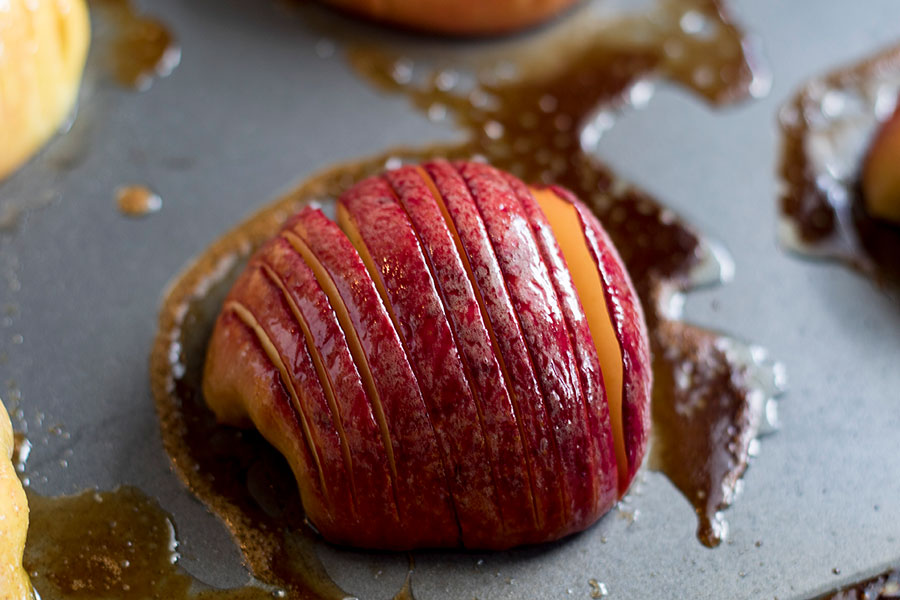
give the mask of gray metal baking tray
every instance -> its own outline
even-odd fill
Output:
[[[331,163],[381,151],[390,146],[448,140],[459,134],[409,108],[405,98],[380,94],[350,71],[323,32],[276,3],[233,0],[156,0],[141,5],[172,28],[183,49],[181,66],[139,94],[91,76],[75,128],[0,187],[0,204],[37,205],[0,233],[0,395],[19,409],[14,422],[34,443],[28,471],[33,489],[50,494],[133,483],[158,500],[177,524],[183,566],[202,580],[223,588],[248,581],[239,553],[225,529],[178,481],[162,448],[146,369],[162,289],[175,273],[211,241],[299,179]],[[680,89],[661,83],[644,109],[626,112],[600,143],[598,153],[623,176],[650,191],[712,238],[724,241],[736,263],[735,279],[726,285],[688,295],[687,319],[759,343],[787,365],[792,388],[781,404],[781,431],[766,438],[746,475],[742,493],[728,513],[729,541],[712,550],[695,540],[695,518],[688,503],[661,474],[646,472],[631,499],[630,519],[614,510],[591,530],[557,545],[493,554],[417,552],[414,585],[417,598],[589,598],[592,578],[604,583],[611,597],[777,598],[808,597],[900,563],[900,410],[900,305],[885,292],[841,265],[803,261],[785,253],[776,245],[776,110],[806,78],[856,59],[900,38],[900,5],[895,1],[741,0],[732,7],[739,21],[758,35],[775,79],[767,98],[715,111]],[[323,546],[320,553],[329,573],[346,590],[362,598],[392,597],[408,571],[406,555],[355,552]],[[145,182],[162,196],[161,212],[133,220],[117,212],[112,195],[116,186]],[[320,20],[339,22],[343,17],[303,5]]]

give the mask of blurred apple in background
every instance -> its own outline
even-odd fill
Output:
[[[577,0],[324,0],[329,4],[352,13],[380,22],[424,32],[457,35],[486,35],[507,33],[536,25],[551,18],[567,8],[575,4]]]
[[[314,208],[304,208],[253,256],[226,300],[209,344],[203,384],[206,402],[223,423],[254,426],[286,456],[296,476],[307,515],[327,540],[353,546],[392,549],[460,546],[490,550],[554,540],[592,525],[628,488],[645,454],[649,433],[650,362],[643,312],[620,258],[596,217],[568,191],[554,187],[532,188],[508,174],[481,163],[436,161],[404,167],[361,181],[338,199],[336,223]]]
[[[882,123],[874,137],[864,160],[861,181],[864,205],[870,216],[900,225],[900,104],[892,116]]]
[[[7,176],[35,153],[61,126],[70,115],[77,97],[90,37],[90,26],[84,0],[8,0],[0,4],[0,179]]]

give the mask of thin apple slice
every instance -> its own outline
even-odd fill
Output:
[[[898,107],[890,118],[881,124],[868,150],[863,163],[861,181],[864,203],[868,213],[876,218],[892,222],[900,225],[900,101]]]
[[[404,548],[457,546],[460,542],[460,532],[434,432],[421,394],[397,333],[363,262],[343,232],[319,210],[306,207],[291,219],[282,234],[297,250],[312,269],[335,310],[365,384],[383,435],[395,476],[403,534],[392,538]]]
[[[266,276],[259,265],[250,265],[235,284],[225,307],[230,310],[254,333],[273,366],[279,371],[285,389],[294,407],[317,468],[326,499],[338,521],[357,522],[351,474],[339,432],[306,344],[305,338],[281,292]]]
[[[305,336],[306,342],[333,414],[338,416],[338,430],[344,441],[345,461],[349,464],[357,505],[358,523],[354,525],[353,540],[362,540],[364,545],[372,547],[384,546],[400,525],[387,456],[376,419],[344,334],[326,295],[319,285],[313,272],[298,253],[284,238],[275,237],[257,254],[254,262],[260,264],[266,274],[281,290]]]
[[[298,417],[283,384],[281,375],[271,362],[255,333],[230,308],[224,308],[219,316],[210,341],[204,367],[203,388],[204,399],[219,421],[233,426],[245,426],[249,420],[265,439],[287,458],[299,487],[304,510],[310,520],[324,532],[334,531],[335,516],[326,500],[314,459]]]
[[[503,524],[495,496],[493,479],[486,453],[480,413],[468,381],[444,307],[416,232],[388,182],[381,177],[366,179],[342,195],[337,205],[337,222],[358,251],[383,297],[416,376],[441,450],[445,471],[450,475],[450,490],[459,519],[464,546],[482,548],[491,540],[503,539]]]
[[[596,468],[590,462],[588,453],[589,441],[583,401],[583,392],[574,353],[565,320],[549,274],[526,217],[514,193],[498,170],[484,163],[457,163],[457,168],[467,184],[485,225],[500,267],[542,390],[556,448],[561,460],[563,489],[566,501],[567,531],[574,531],[579,523],[580,512],[593,503],[592,474]]]
[[[447,161],[433,161],[424,166],[432,178],[443,200],[466,255],[475,284],[488,316],[486,323],[495,346],[500,350],[497,356],[509,387],[532,482],[532,492],[539,525],[535,531],[533,541],[540,542],[564,535],[570,509],[560,477],[563,472],[555,438],[528,349],[499,264],[483,221],[466,183],[458,172]]]
[[[582,383],[584,407],[590,443],[589,447],[595,496],[593,505],[583,516],[582,529],[612,507],[618,496],[618,464],[612,427],[610,423],[610,410],[604,383],[607,371],[603,366],[590,326],[596,307],[592,302],[599,302],[599,307],[606,314],[606,306],[601,287],[596,288],[600,295],[595,298],[580,296],[585,269],[600,284],[599,275],[584,242],[577,216],[572,209],[572,222],[566,222],[567,227],[559,227],[555,215],[548,211],[546,195],[557,197],[550,192],[529,188],[517,178],[504,173],[505,179],[516,194],[531,227],[553,282],[571,338]],[[608,344],[618,359],[618,375],[621,382],[621,356],[610,319],[607,314],[609,337]],[[577,255],[570,251],[573,242],[579,243],[583,254]],[[588,302],[587,307],[582,305],[582,299]],[[617,403],[621,404],[620,392]],[[551,209],[557,205],[549,204]]]
[[[567,302],[570,326],[577,338],[576,348],[579,352],[581,370],[586,386],[588,403],[593,400],[592,412],[602,432],[602,464],[611,468],[614,475],[605,482],[609,487],[604,490],[614,501],[621,486],[619,480],[628,472],[621,415],[623,368],[619,343],[608,311],[601,278],[585,240],[578,214],[570,203],[561,199],[548,189],[526,189],[519,192],[539,239],[543,242],[550,264],[556,265],[551,270],[561,282],[557,287]]]
[[[524,450],[508,385],[498,359],[499,351],[493,343],[486,323],[488,318],[480,299],[460,240],[441,197],[430,176],[420,166],[405,166],[385,174],[406,211],[424,249],[446,312],[478,406],[486,444],[487,460],[492,470],[499,508],[505,528],[503,547],[520,544],[532,534],[537,526],[529,473]],[[481,546],[496,548],[499,537]]]
[[[627,467],[624,479],[620,470],[620,496],[624,494],[643,460],[649,436],[650,422],[651,367],[648,336],[643,311],[629,276],[613,243],[594,214],[568,190],[557,186],[550,186],[553,193],[571,204],[577,212],[588,249],[601,277],[607,311],[612,320],[622,357],[622,396],[621,407],[622,433],[627,460]],[[605,365],[601,355],[601,364]]]

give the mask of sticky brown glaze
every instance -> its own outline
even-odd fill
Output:
[[[121,85],[139,90],[149,89],[154,78],[167,76],[180,62],[181,51],[170,29],[160,20],[140,13],[129,0],[89,0],[90,9],[100,16],[95,35],[101,42],[104,57],[111,75]]]
[[[615,242],[643,302],[650,330],[654,375],[654,465],[663,470],[698,511],[700,539],[709,546],[720,542],[723,531],[718,513],[729,504],[736,484],[747,465],[751,443],[758,432],[767,399],[776,391],[776,376],[759,349],[749,348],[721,335],[683,324],[669,307],[681,292],[716,279],[704,274],[714,262],[708,242],[651,196],[619,180],[582,147],[582,132],[597,126],[590,118],[598,110],[613,114],[658,76],[674,80],[716,105],[746,97],[762,88],[744,37],[716,1],[682,0],[665,2],[650,13],[619,19],[577,24],[579,36],[562,35],[522,50],[519,75],[509,79],[497,76],[497,69],[474,69],[482,74],[471,89],[462,89],[447,69],[425,70],[425,84],[413,83],[416,64],[381,47],[350,50],[349,60],[363,77],[384,89],[405,95],[424,112],[447,111],[470,137],[462,144],[414,149],[398,149],[373,158],[337,166],[314,176],[215,242],[175,279],[165,295],[151,361],[152,386],[160,417],[163,441],[177,472],[197,496],[231,528],[255,577],[303,597],[303,591],[322,584],[323,569],[296,558],[296,543],[313,548],[316,542],[294,508],[300,505],[293,478],[283,459],[254,432],[219,427],[202,401],[200,385],[205,347],[224,297],[250,254],[281,227],[289,216],[313,201],[330,208],[334,200],[354,183],[389,166],[440,156],[451,159],[478,156],[531,182],[556,182],[571,189],[588,203]],[[261,469],[270,475],[266,481],[280,490],[275,503],[255,497],[252,475]],[[704,36],[688,34],[681,24],[703,26]],[[551,55],[561,58],[549,66],[540,58]]]
[[[177,566],[175,532],[171,520],[154,501],[135,488],[123,487],[111,492],[87,491],[75,496],[48,498],[28,493],[31,520],[23,563],[31,576],[34,587],[41,597],[62,600],[86,599],[123,600],[134,598],[165,598],[175,600],[261,600],[272,597],[270,592],[260,588],[247,588],[225,591],[210,590],[196,592],[201,585]]]
[[[805,255],[842,261],[880,280],[900,281],[900,227],[872,218],[865,210],[860,191],[859,177],[864,157],[871,139],[880,124],[892,114],[900,91],[900,45],[886,50],[857,64],[839,69],[810,81],[782,108],[779,119],[782,138],[780,176],[784,185],[780,206],[782,217],[780,236],[785,247]]]

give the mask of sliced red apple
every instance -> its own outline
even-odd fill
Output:
[[[255,334],[270,361],[278,371],[298,418],[309,446],[326,499],[332,506],[332,512],[356,523],[357,519],[350,472],[340,435],[306,345],[305,337],[280,292],[266,277],[259,267],[251,265],[243,274],[232,288],[231,299],[225,305]]]
[[[583,396],[574,353],[564,317],[547,268],[519,202],[500,172],[485,163],[458,163],[457,167],[467,184],[484,222],[499,264],[545,400],[545,406],[553,434],[552,440],[560,457],[567,526],[561,533],[567,533],[583,526],[582,510],[593,505],[593,474],[596,467],[590,463],[589,438],[584,410]]]
[[[272,240],[255,255],[254,263],[260,264],[266,274],[281,290],[305,336],[309,350],[333,414],[338,415],[339,431],[346,441],[343,450],[350,466],[359,522],[355,525],[357,538],[364,541],[363,546],[382,547],[400,525],[389,465],[380,430],[342,329],[325,293],[318,284],[314,273],[292,246],[283,238],[279,237]]]
[[[864,204],[869,214],[876,218],[900,224],[900,104],[889,119],[882,123],[869,148],[863,163],[861,181]]]
[[[487,449],[487,460],[492,469],[496,490],[498,508],[504,524],[505,535],[499,546],[504,547],[524,543],[535,531],[537,524],[527,463],[509,389],[488,329],[486,311],[479,299],[473,276],[460,240],[441,197],[431,178],[422,167],[406,166],[385,174],[405,209],[425,251],[446,311],[478,405]],[[485,547],[498,547],[498,540],[485,540]]]
[[[396,480],[403,534],[391,538],[397,549],[436,546],[452,546],[460,544],[460,532],[433,428],[413,372],[389,315],[363,262],[350,242],[337,226],[317,209],[305,208],[292,219],[282,235],[295,247],[312,269],[336,311],[370,395],[377,418],[388,442]]]
[[[289,458],[310,518],[330,541],[390,549],[460,545],[495,549],[556,539],[589,526],[627,489],[644,455],[649,428],[650,363],[646,330],[639,302],[617,253],[596,218],[567,191],[554,187],[534,189],[486,165],[435,161],[420,167],[405,167],[359,183],[339,199],[337,226],[316,209],[304,208],[252,260],[229,297],[211,341],[203,388],[209,404],[223,421],[238,423],[248,418]]]
[[[445,470],[450,475],[450,490],[460,523],[463,545],[483,548],[489,540],[503,539],[503,524],[495,498],[493,478],[486,453],[480,415],[437,289],[415,231],[388,183],[382,178],[370,178],[341,196],[337,209],[337,222],[358,251],[382,295],[416,376],[441,450]]]
[[[337,517],[325,497],[312,453],[295,410],[282,382],[282,377],[270,360],[255,333],[229,308],[224,308],[217,320],[209,345],[204,367],[203,392],[206,403],[221,422],[236,426],[245,426],[249,420],[265,439],[287,458],[298,484],[304,509],[309,519],[324,531],[333,531]]]
[[[584,242],[577,214],[572,211],[573,222],[560,224],[550,216],[553,203],[544,198],[549,192],[529,188],[515,177],[504,173],[505,179],[515,193],[529,222],[553,282],[572,341],[582,385],[585,416],[589,437],[589,461],[593,465],[594,503],[582,515],[583,526],[593,522],[612,507],[618,496],[618,469],[613,432],[610,422],[610,405],[604,384],[605,375],[614,381],[616,372],[621,377],[621,359],[611,323],[609,327],[610,341],[619,360],[611,367],[613,374],[601,362],[595,342],[600,339],[592,332],[591,324],[597,298],[590,295],[584,280],[600,282],[596,268]],[[609,322],[601,287],[599,307]],[[580,244],[581,253],[577,254],[571,250],[573,242],[577,253]],[[582,304],[582,299],[588,302],[588,310]]]
[[[571,204],[577,212],[588,248],[600,275],[608,314],[611,318],[621,353],[622,366],[621,427],[627,461],[624,480],[620,470],[620,495],[624,493],[642,462],[647,445],[650,429],[650,398],[652,377],[648,336],[643,311],[633,285],[613,243],[594,214],[568,190],[557,186],[551,186],[552,193]],[[614,434],[617,428],[611,402],[611,417]],[[606,366],[603,350],[598,346],[602,366]],[[612,385],[606,384],[607,392],[611,393]],[[592,323],[599,323],[601,319],[597,318]],[[610,344],[604,344],[604,348],[611,348]]]
[[[564,530],[569,514],[568,498],[564,494],[565,482],[559,481],[563,472],[555,439],[543,396],[519,322],[487,230],[464,179],[450,164],[442,160],[426,164],[426,169],[433,179],[443,199],[455,229],[458,233],[488,317],[489,332],[500,351],[497,355],[512,393],[513,404],[526,452],[539,525],[533,535],[537,541]]]

